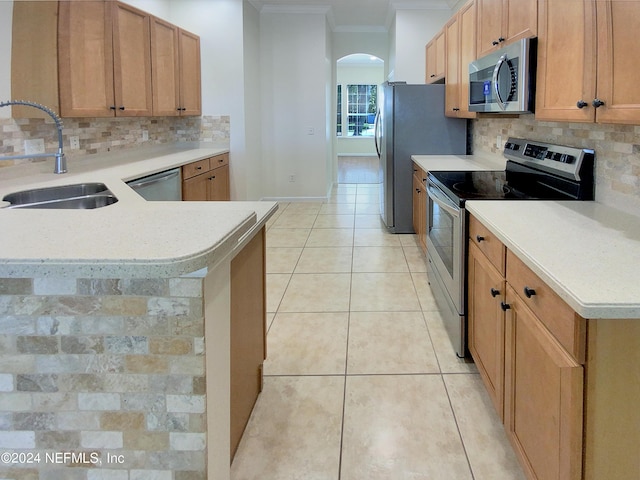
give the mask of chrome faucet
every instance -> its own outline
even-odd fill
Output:
[[[66,158],[63,149],[62,121],[58,115],[49,108],[43,105],[34,102],[22,100],[10,100],[6,101],[0,102],[0,107],[3,107],[13,105],[21,105],[33,107],[43,111],[49,115],[55,122],[58,133],[58,142],[59,144],[57,153],[50,153],[28,154],[12,156],[0,156],[0,159],[22,159],[26,158],[55,157],[54,174],[62,174],[67,172]]]

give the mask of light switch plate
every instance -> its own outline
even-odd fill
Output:
[[[69,137],[70,145],[70,149],[75,150],[80,149],[79,136],[71,136]]]

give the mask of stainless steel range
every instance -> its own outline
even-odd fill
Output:
[[[595,155],[593,150],[554,145],[517,138],[509,138],[505,145],[503,154],[507,158],[506,169],[502,171],[429,171],[428,176],[428,235],[427,242],[429,282],[457,355],[464,358],[468,352],[466,342],[466,264],[467,250],[466,233],[468,220],[464,206],[467,200],[594,200],[594,167]]]

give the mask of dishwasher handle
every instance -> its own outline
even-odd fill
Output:
[[[134,189],[146,187],[169,179],[179,175],[180,169],[174,169],[160,174],[156,174],[134,181],[126,183]]]

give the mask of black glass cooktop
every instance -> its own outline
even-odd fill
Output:
[[[566,181],[541,172],[533,172],[529,169],[521,171],[517,166],[512,165],[507,170],[497,171],[430,171],[427,176],[434,183],[450,198],[463,204],[465,200],[480,199],[492,200],[511,199],[537,199],[560,200],[577,198],[577,193],[572,190],[573,185],[565,185]]]

